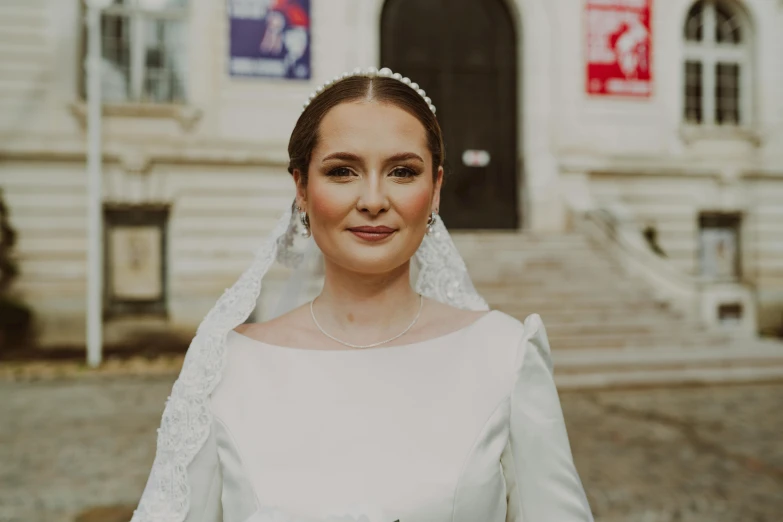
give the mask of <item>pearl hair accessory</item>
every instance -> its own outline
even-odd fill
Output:
[[[374,67],[370,67],[364,70],[358,66],[350,73],[344,73],[317,87],[309,96],[307,102],[303,104],[302,111],[321,93],[332,85],[345,78],[352,76],[362,76],[373,77],[377,76],[393,78],[408,86],[418,93],[425,101],[433,114],[437,111],[430,98],[426,96],[426,92],[416,83],[398,73],[393,73],[390,69],[385,67],[379,70]]]

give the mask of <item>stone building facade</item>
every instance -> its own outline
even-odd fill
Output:
[[[246,267],[254,249],[295,193],[287,168],[286,142],[304,101],[317,85],[357,66],[390,65],[419,82],[432,96],[446,131],[454,180],[447,196],[446,221],[461,229],[506,228],[552,234],[574,229],[589,216],[606,215],[648,239],[667,269],[698,281],[722,281],[747,293],[758,329],[777,329],[783,320],[783,4],[774,0],[659,0],[651,2],[649,92],[645,96],[595,95],[587,86],[588,10],[601,7],[634,8],[647,0],[312,0],[310,8],[310,78],[287,80],[230,75],[229,2],[221,0],[123,0],[104,13],[104,197],[107,229],[119,232],[107,240],[107,279],[117,295],[106,294],[107,335],[118,339],[142,320],[192,329],[221,292]],[[79,0],[4,0],[0,6],[0,180],[17,232],[22,273],[16,289],[37,310],[42,344],[83,342],[86,268],[86,143],[84,85],[84,7]],[[137,281],[112,272],[111,256],[128,256],[133,243],[160,279]],[[470,170],[464,151],[491,151],[490,165]],[[123,237],[122,227],[146,226],[146,233]]]

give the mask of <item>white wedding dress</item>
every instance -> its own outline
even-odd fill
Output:
[[[554,379],[545,325],[535,313],[522,322],[495,310],[465,328],[424,342],[356,350],[324,350],[275,346],[229,331],[221,380],[207,399],[212,416],[208,438],[187,468],[190,502],[186,522],[279,522],[321,520],[363,520],[374,522],[582,522],[594,520],[574,464]]]

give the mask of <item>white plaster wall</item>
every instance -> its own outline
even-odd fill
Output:
[[[653,165],[662,158],[699,161],[700,165],[715,168],[755,168],[760,163],[769,168],[780,169],[783,155],[780,151],[783,102],[783,84],[781,80],[781,51],[783,47],[783,3],[765,0],[742,0],[738,2],[748,14],[753,29],[754,67],[752,129],[760,134],[762,141],[758,148],[745,139],[704,139],[690,144],[681,139],[683,92],[683,50],[682,27],[692,0],[667,0],[653,3],[653,95],[646,99],[589,96],[585,93],[584,66],[584,25],[581,15],[582,3],[556,1],[557,10],[560,65],[559,80],[555,83],[558,100],[557,131],[557,150],[563,161],[582,161],[585,165],[596,159],[609,164],[616,158],[632,158],[641,165]]]
[[[779,328],[783,322],[783,181],[766,178],[758,178],[749,182],[747,191],[749,200],[748,229],[742,231],[745,251],[743,261],[746,277],[752,282],[756,292],[759,311],[759,323],[762,328]]]

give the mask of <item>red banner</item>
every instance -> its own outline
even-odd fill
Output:
[[[592,95],[623,95],[649,97],[652,91],[651,51],[652,44],[651,19],[652,0],[586,0],[587,69],[586,86],[587,92]]]

